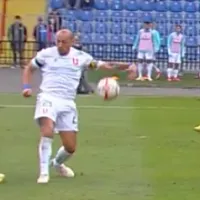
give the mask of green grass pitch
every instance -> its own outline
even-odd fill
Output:
[[[78,136],[78,148],[76,154],[67,164],[74,169],[77,176],[73,179],[64,179],[57,176],[53,169],[51,171],[51,182],[47,185],[37,185],[36,181],[38,169],[37,158],[37,145],[39,137],[38,129],[33,120],[33,107],[29,106],[34,104],[34,98],[26,99],[16,95],[0,95],[0,172],[6,174],[6,182],[0,185],[0,199],[3,200],[81,200],[200,200],[200,161],[199,157],[200,153],[200,136],[191,129],[200,122],[200,101],[196,98],[140,97],[120,97],[116,100],[111,102],[104,102],[96,97],[79,97],[77,101],[80,114],[80,132]],[[60,143],[58,136],[55,136],[54,147],[54,154]]]

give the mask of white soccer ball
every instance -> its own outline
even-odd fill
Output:
[[[120,91],[120,87],[117,81],[114,79],[110,77],[106,77],[108,78],[104,78],[99,81],[97,87],[97,93],[99,96],[104,98],[104,100],[110,100],[114,99],[118,96]]]

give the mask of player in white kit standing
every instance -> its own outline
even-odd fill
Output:
[[[74,177],[74,172],[70,168],[62,164],[72,156],[76,149],[76,140],[78,129],[78,116],[75,101],[77,89],[83,68],[86,66],[89,68],[114,69],[109,64],[102,61],[95,61],[92,56],[80,50],[77,50],[72,47],[73,43],[74,37],[71,31],[64,29],[56,33],[56,46],[45,49],[37,53],[37,54],[25,68],[23,74],[23,97],[30,97],[32,92],[30,84],[33,69],[38,68],[42,71],[42,81],[40,87],[40,92],[37,96],[37,99],[35,111],[35,117],[40,127],[41,138],[39,144],[39,158],[40,172],[39,177],[37,180],[38,183],[48,183],[50,178],[49,175],[49,167],[51,163],[61,176],[70,177]],[[50,161],[52,153],[52,143],[54,134],[53,133],[55,129],[58,131],[62,142],[62,146],[58,151],[55,157]],[[118,68],[130,72],[129,77],[134,76],[136,69],[133,67],[126,67],[126,68],[114,65]]]
[[[144,80],[143,75],[143,71],[145,64],[147,67],[147,79],[148,81],[152,81],[152,70],[154,65],[155,57],[155,52],[156,54],[159,50],[160,46],[160,39],[158,33],[153,30],[152,29],[152,24],[151,26],[152,20],[147,18],[147,19],[144,20],[144,28],[140,29],[134,42],[132,49],[137,51],[138,66],[138,78],[135,80],[139,80],[143,81]]]
[[[167,71],[167,75],[168,81],[178,81],[180,80],[178,76],[180,66],[185,55],[185,38],[183,34],[181,32],[181,25],[176,25],[175,30],[175,32],[172,32],[168,37],[168,41],[167,45],[168,51],[168,61],[169,63]]]

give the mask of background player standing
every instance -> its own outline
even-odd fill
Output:
[[[181,32],[181,25],[176,25],[175,30],[175,32],[172,32],[168,37],[167,47],[168,49],[168,61],[169,63],[167,71],[167,75],[168,81],[179,81],[178,75],[180,66],[185,55],[185,38],[183,34]]]
[[[154,64],[155,57],[155,53],[159,51],[160,45],[160,39],[155,31],[152,30],[152,24],[151,26],[152,20],[150,19],[145,19],[144,22],[144,28],[140,30],[139,31],[133,45],[133,50],[137,50],[138,67],[138,78],[135,80],[144,80],[143,76],[142,72],[143,73],[144,66],[146,63],[147,69],[147,80],[152,81],[152,71]]]

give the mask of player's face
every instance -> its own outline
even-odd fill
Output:
[[[151,23],[144,23],[144,28],[146,29],[150,29],[151,27]]]
[[[176,26],[176,32],[180,33],[181,31],[181,27],[180,26]]]
[[[64,36],[60,35],[62,36],[58,36],[56,42],[57,47],[60,54],[67,54],[69,51],[73,44],[73,39],[72,37],[68,37]]]

